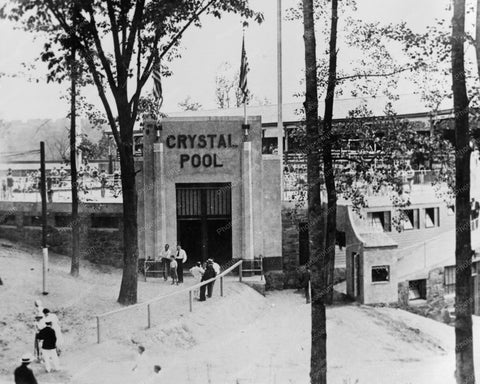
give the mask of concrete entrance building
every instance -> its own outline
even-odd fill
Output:
[[[281,246],[282,242],[280,172],[280,158],[275,155],[262,155],[260,118],[250,118],[247,125],[243,125],[243,119],[234,117],[198,118],[179,118],[165,119],[159,125],[152,120],[145,121],[143,128],[143,157],[137,158],[139,251],[141,258],[153,257],[160,254],[167,242],[173,249],[179,241],[188,254],[188,264],[214,257],[221,265],[235,259],[252,260],[256,257],[263,256],[265,269],[282,270]]]

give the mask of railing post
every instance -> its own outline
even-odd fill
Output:
[[[101,342],[100,324],[100,317],[98,316],[96,317],[97,323],[97,343],[100,344]]]
[[[305,295],[306,293],[306,303],[309,304],[311,303],[311,282],[312,281],[308,280],[308,284],[307,285]]]
[[[240,263],[239,268],[239,281],[242,282],[242,278],[243,270],[242,265],[243,267],[243,263],[244,262]]]
[[[221,276],[220,279],[220,296],[223,297],[223,276]]]
[[[192,312],[193,310],[193,297],[191,289],[189,292],[189,311]]]
[[[150,304],[147,304],[147,328],[151,328],[151,309]]]

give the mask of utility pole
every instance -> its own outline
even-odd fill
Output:
[[[42,251],[43,255],[42,282],[42,295],[48,295],[47,286],[48,262],[47,232],[47,207],[46,184],[45,157],[45,145],[43,141],[40,144],[41,182],[40,180],[41,188],[40,186],[42,209]]]
[[[70,169],[71,181],[72,209],[71,221],[72,239],[71,270],[70,274],[76,278],[79,274],[79,263],[80,259],[79,248],[79,233],[78,196],[77,169],[76,122],[76,80],[77,74],[76,51],[76,5],[74,3],[72,17],[72,32],[71,65],[71,96],[70,127],[70,155],[71,171]]]

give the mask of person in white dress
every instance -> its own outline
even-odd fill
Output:
[[[42,304],[41,300],[36,300],[34,303],[35,308],[34,310],[34,314],[40,316],[44,317],[43,310],[44,308]]]
[[[204,270],[201,265],[201,263],[202,262],[198,261],[195,266],[190,269],[190,273],[192,274],[195,279],[197,283],[200,283],[202,279],[202,277],[205,271]],[[200,290],[201,289],[198,289],[194,290],[194,297],[199,298]]]

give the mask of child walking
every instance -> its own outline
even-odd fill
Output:
[[[172,285],[177,284],[178,286],[178,280],[177,267],[178,265],[174,255],[171,256],[170,267],[170,271],[172,279]]]

